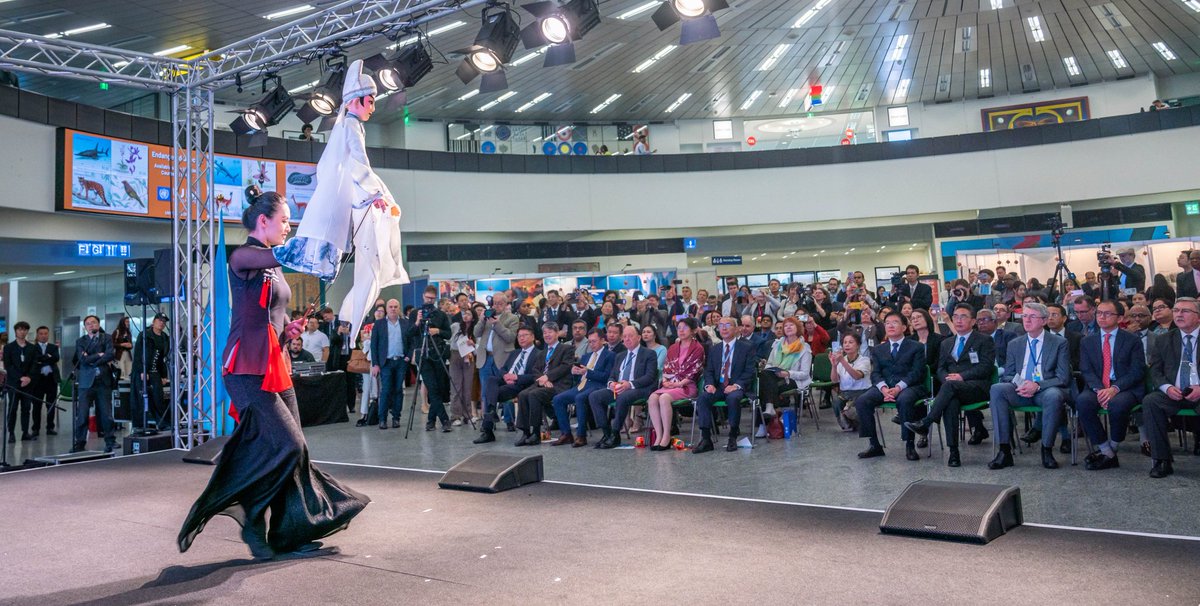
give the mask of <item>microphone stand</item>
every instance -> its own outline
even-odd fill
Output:
[[[40,406],[42,402],[31,393],[6,384],[0,387],[0,395],[4,400],[4,412],[5,416],[3,426],[0,430],[0,473],[18,469],[23,466],[11,465],[8,461],[8,436],[12,431],[7,422],[9,412],[13,404],[12,400],[19,396],[24,396]],[[62,409],[55,404],[55,412]]]

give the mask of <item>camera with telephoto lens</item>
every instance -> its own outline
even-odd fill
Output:
[[[890,283],[892,287],[897,287],[903,283],[904,279],[904,274],[897,272],[893,272],[890,279]]]
[[[1111,274],[1112,270],[1112,263],[1111,244],[1103,244],[1097,254],[1097,259],[1101,273],[1107,274]]]

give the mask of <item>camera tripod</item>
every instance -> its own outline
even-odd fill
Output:
[[[1076,282],[1076,274],[1070,270],[1066,263],[1061,243],[1061,239],[1064,234],[1064,228],[1062,224],[1061,219],[1058,215],[1053,215],[1050,220],[1051,224],[1051,234],[1054,250],[1055,248],[1057,263],[1052,278],[1056,287],[1061,295],[1066,295],[1063,283],[1066,278]]]
[[[421,386],[425,384],[422,368],[428,358],[434,365],[432,372],[446,372],[446,362],[437,346],[432,347],[434,358],[429,358],[430,344],[432,337],[429,332],[429,319],[428,314],[432,309],[427,309],[418,310],[426,313],[421,317],[422,344],[416,351],[414,357],[414,364],[416,372],[416,381],[414,385],[414,396],[410,411],[410,415],[405,434],[405,439],[408,439],[418,412],[417,401]],[[473,420],[471,420],[472,428],[476,428]]]

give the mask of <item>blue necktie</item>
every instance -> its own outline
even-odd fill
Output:
[[[954,357],[957,361],[961,355],[963,349],[965,345],[966,336],[960,336],[955,350]]]
[[[630,370],[636,354],[636,349],[628,353],[622,366],[621,381],[626,381],[630,380]]]
[[[1181,391],[1185,391],[1189,389],[1190,383],[1191,365],[1194,359],[1194,351],[1192,341],[1192,335],[1185,335],[1185,343],[1183,351],[1183,363],[1188,364],[1186,372],[1180,372],[1180,387]]]
[[[553,352],[555,348],[556,347],[552,346],[550,347],[549,347],[546,354],[546,359],[545,357],[546,364],[548,364],[552,356]]]
[[[893,342],[892,345],[891,351],[891,355],[894,359],[897,356],[900,345],[901,344]]]
[[[1033,380],[1035,367],[1036,367],[1036,361],[1035,352],[1038,339],[1031,339],[1029,347],[1029,357],[1026,365],[1025,380]]]

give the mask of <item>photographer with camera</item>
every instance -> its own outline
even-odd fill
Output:
[[[928,310],[932,304],[932,290],[930,286],[919,282],[920,269],[915,265],[910,264],[906,267],[903,280],[897,283],[897,275],[893,276],[892,284],[893,288],[893,304],[897,309],[903,302],[910,302],[914,309],[921,309]]]
[[[965,303],[971,306],[973,310],[977,311],[983,306],[984,298],[967,281],[960,278],[953,281],[947,293],[947,299],[943,309],[948,310],[953,310],[958,303]]]
[[[1101,272],[1101,283],[1106,286],[1106,291],[1102,298],[1109,300],[1124,299],[1128,300],[1134,293],[1145,291],[1146,272],[1143,266],[1135,262],[1135,250],[1131,247],[1117,249],[1115,258],[1110,251],[1109,245],[1104,245],[1097,254],[1097,258]]]
[[[431,285],[426,287],[423,293],[423,303],[421,307],[413,310],[410,314],[409,320],[412,325],[412,337],[414,360],[419,364],[417,369],[425,386],[429,404],[428,415],[426,421],[426,431],[433,431],[437,420],[441,420],[443,432],[450,432],[450,420],[444,405],[449,399],[450,386],[447,365],[449,358],[448,340],[451,334],[449,317],[436,306],[438,292],[437,287]],[[425,339],[425,348],[420,347]]]

